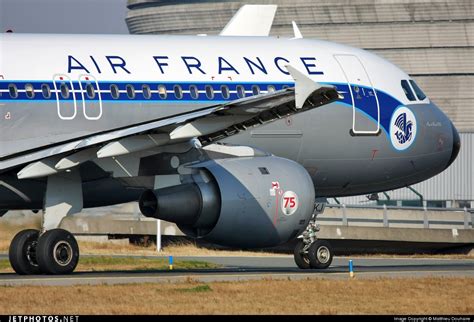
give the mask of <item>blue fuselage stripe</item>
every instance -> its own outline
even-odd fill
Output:
[[[271,87],[278,91],[288,87],[293,87],[295,83],[273,82],[257,82],[253,83],[247,82],[216,82],[212,83],[200,82],[127,82],[97,81],[101,100],[104,104],[115,103],[128,103],[132,102],[143,104],[151,103],[186,104],[217,104],[240,99],[238,91],[244,89],[246,97],[254,95],[255,86],[258,86],[259,91],[266,92]],[[95,82],[80,81],[72,81],[73,90],[69,94],[69,98],[63,98],[60,92],[60,84],[64,83],[70,86],[68,81],[15,81],[1,80],[0,85],[0,102],[10,103],[17,102],[25,103],[56,102],[58,96],[61,103],[73,103],[74,99],[78,102],[83,100],[90,103],[99,102],[99,97]],[[388,132],[392,114],[402,103],[390,95],[380,90],[374,90],[365,86],[350,84],[350,90],[348,84],[338,83],[324,83],[335,87],[345,97],[339,101],[350,106],[355,105],[356,109],[372,119],[376,124],[378,120],[378,113],[376,95],[380,108],[380,125]],[[95,91],[94,98],[89,98],[85,90],[87,84],[91,84]],[[34,87],[34,97],[28,97],[25,89],[28,85]],[[113,98],[111,92],[111,85],[117,86],[119,94],[117,98]],[[17,94],[16,98],[11,97],[9,89],[12,84],[16,87]],[[43,96],[42,85],[48,85],[50,93],[49,97]],[[131,84],[134,89],[134,98],[128,98],[127,89]],[[182,98],[177,97],[175,93],[175,86],[181,87]],[[213,89],[213,98],[208,98],[206,90],[209,86]],[[160,96],[159,89],[163,85],[166,89],[166,97]],[[190,91],[194,85],[198,90],[197,96],[192,97]],[[150,89],[151,96],[146,98],[143,92],[144,87]],[[227,98],[222,91],[223,86],[229,89]],[[55,93],[55,82],[58,92]],[[352,101],[351,91],[355,101]],[[82,84],[83,91],[80,90]]]

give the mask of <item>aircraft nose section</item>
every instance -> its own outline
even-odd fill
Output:
[[[460,137],[458,132],[454,125],[453,125],[451,121],[452,132],[453,136],[453,143],[451,156],[449,161],[446,167],[447,168],[454,162],[458,155],[461,147]]]

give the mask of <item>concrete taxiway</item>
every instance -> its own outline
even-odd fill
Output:
[[[438,276],[461,277],[474,277],[474,259],[387,258],[339,257],[335,258],[331,266],[326,270],[301,270],[296,267],[291,256],[264,256],[260,257],[234,256],[176,256],[174,260],[198,260],[222,265],[222,268],[214,269],[201,269],[183,270],[175,265],[173,270],[119,271],[97,272],[76,272],[70,275],[58,276],[39,275],[35,276],[22,276],[8,273],[0,275],[0,285],[18,286],[23,285],[42,285],[59,286],[111,284],[148,283],[159,283],[178,282],[192,280],[203,282],[256,280],[263,279],[289,279],[293,280],[322,278],[343,279],[349,278],[348,267],[349,258],[353,260],[356,278],[393,277],[415,277]],[[153,258],[165,258],[157,256]]]

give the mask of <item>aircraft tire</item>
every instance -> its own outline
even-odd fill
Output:
[[[29,229],[20,231],[20,232],[16,234],[11,243],[9,249],[9,260],[12,267],[17,274],[22,275],[29,275],[40,274],[41,272],[40,268],[37,262],[36,251],[39,234],[39,230]]]
[[[308,251],[308,255],[311,267],[317,269],[325,269],[329,267],[332,262],[333,258],[333,251],[331,246],[329,242],[324,240],[316,240],[310,247]]]
[[[37,247],[37,257],[39,266],[42,272],[53,275],[65,274],[69,274],[73,272],[77,265],[79,260],[79,248],[75,237],[68,231],[61,229],[53,229],[44,233],[39,239]]]
[[[303,249],[305,245],[303,241],[299,240],[294,249],[294,260],[297,266],[301,269],[309,269],[311,268],[309,258],[307,254],[303,254]]]

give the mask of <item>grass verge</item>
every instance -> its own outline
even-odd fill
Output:
[[[121,257],[119,258],[108,256],[88,257],[82,256],[75,271],[76,272],[106,271],[129,270],[161,270],[170,268],[167,259],[147,258],[143,258]],[[176,260],[173,263],[173,269],[212,269],[222,267],[219,265],[202,261]],[[9,273],[13,271],[7,259],[0,259],[0,273]]]
[[[51,286],[40,286],[0,287],[0,313],[5,314],[57,314],[64,315],[87,314],[286,314],[418,314],[426,315],[443,314],[474,314],[474,278],[452,278],[428,277],[415,279],[405,278],[380,278],[357,280],[338,280],[322,279],[293,281],[283,280],[264,280],[258,281],[202,283],[190,281],[176,284],[167,283],[153,284],[78,286],[57,287]]]
[[[278,256],[278,254],[261,251],[228,250],[226,250],[202,247],[191,241],[182,241],[170,243],[163,247],[159,255],[168,256],[168,255],[179,256]],[[121,254],[146,255],[158,255],[155,244],[146,247],[130,244],[126,244],[102,243],[86,241],[79,241],[79,246],[82,254],[99,255],[117,255]]]

